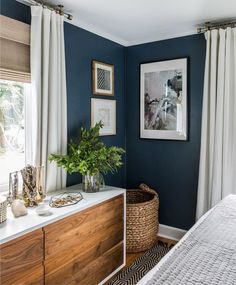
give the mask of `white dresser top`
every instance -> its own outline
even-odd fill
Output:
[[[8,207],[7,214],[7,220],[0,224],[0,244],[7,242],[23,235],[32,231],[40,228],[78,212],[105,201],[117,196],[126,192],[125,189],[107,186],[98,192],[94,193],[86,193],[82,191],[81,184],[75,185],[50,194],[46,198],[44,201],[48,205],[51,196],[61,193],[68,192],[81,192],[84,199],[79,202],[75,205],[59,208],[51,208],[52,215],[46,216],[40,216],[36,213],[35,208],[28,208],[28,215],[16,218],[15,219],[12,213],[10,207]]]

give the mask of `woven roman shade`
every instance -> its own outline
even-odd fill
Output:
[[[4,16],[0,15],[0,79],[10,80],[17,81],[26,82],[30,82],[30,25],[21,22]]]

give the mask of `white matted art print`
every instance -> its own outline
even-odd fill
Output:
[[[140,64],[140,138],[153,139],[182,140],[187,140],[187,58],[180,58],[182,59],[177,59],[147,63]]]
[[[93,60],[92,63],[92,74],[93,94],[96,95],[103,95],[114,96],[114,65],[109,64]]]
[[[91,101],[91,127],[94,127],[95,124],[101,121],[103,123],[103,127],[100,131],[100,136],[111,135],[116,135],[116,100],[102,99],[98,99],[92,98]]]

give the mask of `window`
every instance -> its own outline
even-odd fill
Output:
[[[22,169],[25,165],[26,158],[25,151],[25,114],[26,116],[25,107],[30,97],[28,95],[30,91],[30,26],[19,21],[0,15],[0,44],[1,48],[0,57],[0,191],[4,191],[8,190],[9,177],[9,173]],[[27,113],[29,117],[30,112]],[[29,124],[27,119],[27,126]]]
[[[26,97],[29,93],[30,89],[30,83],[25,83],[13,81],[0,80],[0,191],[7,190],[8,188],[9,173],[18,170],[22,169],[25,165],[25,109]]]

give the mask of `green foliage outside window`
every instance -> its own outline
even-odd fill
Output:
[[[0,82],[0,155],[7,151],[11,151],[24,152],[24,83],[2,80]]]

